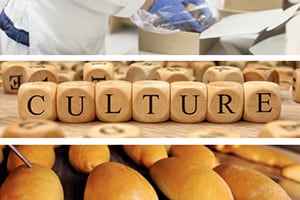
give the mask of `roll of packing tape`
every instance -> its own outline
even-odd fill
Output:
[[[286,54],[291,55],[300,55],[300,42],[299,38],[300,32],[299,25],[300,27],[300,14],[298,14],[298,15],[294,17],[287,23],[286,28]]]

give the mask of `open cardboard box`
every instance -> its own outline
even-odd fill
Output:
[[[237,10],[257,11],[272,9],[282,8],[284,4],[284,0],[224,0],[224,9]]]
[[[233,15],[222,19],[201,33],[183,32],[179,32],[164,34],[140,30],[139,31],[139,50],[153,52],[163,54],[174,54],[191,55],[204,54],[219,38],[226,37],[237,38],[246,35],[254,34],[253,45],[256,38],[262,38],[271,37],[273,32],[275,34],[277,29],[284,27],[285,23],[294,15],[300,6],[300,4],[297,4],[285,10],[277,9]],[[234,48],[228,44],[224,45],[225,49],[230,50],[227,53],[231,54],[230,49]]]

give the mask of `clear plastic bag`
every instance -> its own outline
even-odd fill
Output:
[[[146,31],[156,32],[164,34],[165,33],[169,33],[181,31],[201,32],[206,29],[210,26],[216,21],[218,17],[214,7],[210,6],[206,2],[200,5],[188,4],[185,5],[185,10],[178,13],[171,13],[167,7],[161,7],[155,15],[143,9],[138,10],[130,19],[135,24],[140,28]],[[192,20],[195,20],[201,27],[200,31],[196,31],[192,25]],[[192,17],[190,22],[184,17],[188,12]],[[172,23],[168,23],[163,18],[172,19]]]

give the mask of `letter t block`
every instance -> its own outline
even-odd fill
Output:
[[[281,111],[281,98],[280,89],[278,84],[272,82],[262,81],[251,81],[243,84],[244,88],[244,110],[243,119],[250,122],[262,123],[271,121],[279,119]]]
[[[162,122],[168,120],[170,110],[169,83],[162,81],[155,81],[138,81],[133,83],[132,93],[133,105],[132,103],[133,119],[141,122]]]

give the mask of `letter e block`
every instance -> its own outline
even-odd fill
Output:
[[[58,79],[57,70],[55,66],[46,64],[33,64],[25,68],[26,83],[27,82],[42,82],[40,81],[48,82],[52,82],[57,83],[58,81]]]
[[[20,86],[24,81],[24,68],[25,66],[29,66],[31,64],[28,62],[5,62],[1,64],[2,69],[3,85],[4,91],[5,93],[14,94],[18,93],[18,90]]]
[[[147,81],[138,81],[133,83],[132,92],[133,105],[132,103],[133,110],[133,119],[137,121],[144,122],[162,122],[168,120],[169,116],[170,108],[170,99],[169,95],[170,91],[169,87],[169,83],[162,81]]]
[[[59,119],[64,122],[78,123],[91,121],[95,119],[95,103],[94,96],[95,84],[91,82],[83,81],[72,81],[68,82],[60,83],[57,88],[57,115]]]
[[[244,83],[244,110],[243,119],[247,121],[252,122],[262,123],[271,121],[279,119],[281,111],[281,98],[279,85],[271,82],[261,81],[252,81]]]
[[[208,97],[208,101],[207,120],[211,122],[224,123],[230,123],[238,121],[241,119],[243,112],[243,88],[241,84],[235,82],[223,81],[215,81],[217,82],[212,82],[207,85]]]
[[[102,121],[111,122],[122,122],[130,120],[132,115],[132,109],[131,102],[132,96],[131,92],[132,84],[126,81],[111,80],[109,81],[103,81],[96,84],[96,94],[95,98],[96,104],[96,114],[98,119]]]
[[[30,82],[22,84],[19,90],[18,95],[18,108],[19,114],[22,119],[43,119],[54,120],[57,118],[56,107],[56,92],[57,84],[50,82]]]
[[[113,64],[110,62],[87,62],[89,63],[85,63],[83,69],[83,77],[84,81],[88,81],[97,82],[107,80],[112,80],[113,78],[114,73]]]
[[[296,69],[294,72],[293,77],[293,83],[292,90],[293,100],[298,103],[300,103],[300,69]]]
[[[207,91],[205,83],[186,81],[180,81],[178,82],[174,82],[170,84],[171,90],[171,120],[178,122],[191,123],[200,122],[206,119],[207,103]]]

